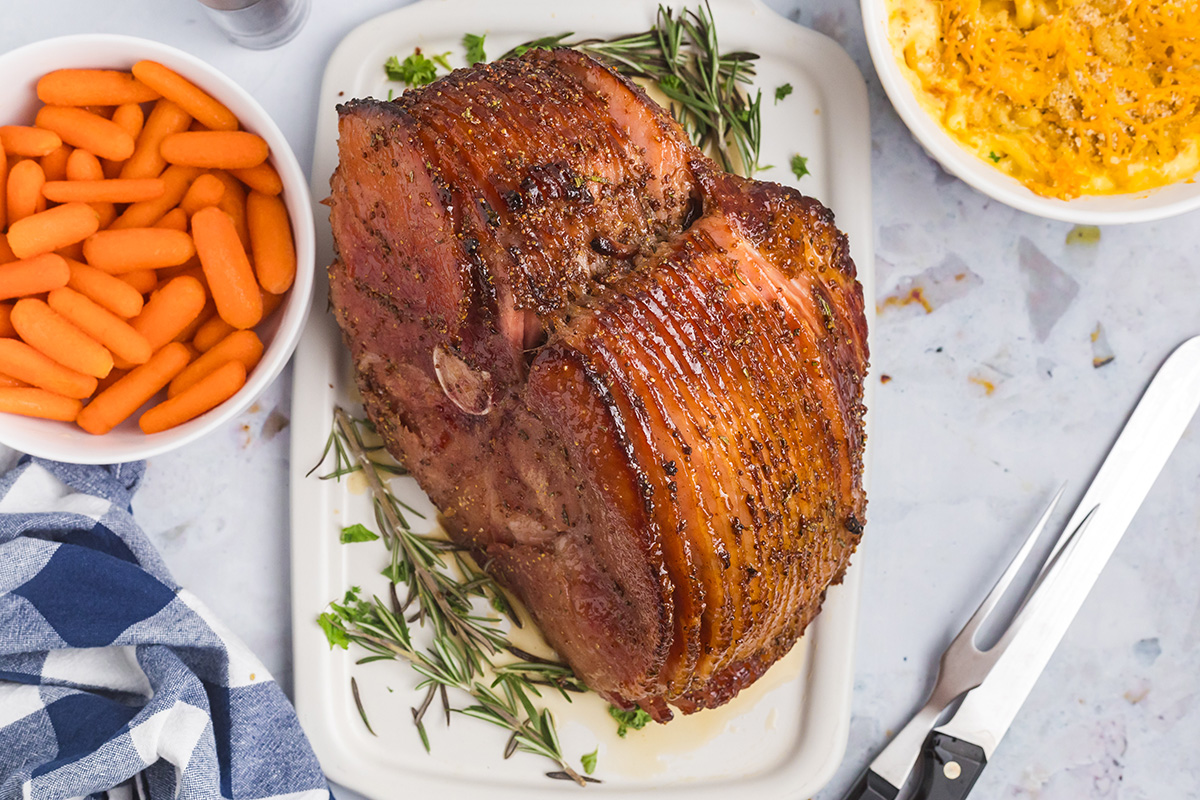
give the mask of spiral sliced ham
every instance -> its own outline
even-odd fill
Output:
[[[722,173],[642,91],[582,54],[560,49],[462,70],[389,103],[357,99],[340,107],[340,164],[332,179],[331,220],[339,258],[330,268],[331,297],[369,414],[393,455],[407,466],[441,511],[444,529],[525,603],[550,642],[588,685],[623,707],[642,706],[658,720],[726,702],[788,651],[820,608],[827,586],[840,580],[862,532],[863,381],[868,358],[862,293],[846,245],[827,208],[791,189]]]

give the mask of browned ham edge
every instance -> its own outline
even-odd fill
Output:
[[[340,164],[332,179],[331,220],[338,256],[329,273],[333,309],[350,351],[367,412],[388,444],[441,510],[444,528],[527,605],[548,639],[588,685],[622,707],[643,706],[658,720],[727,702],[790,649],[848,565],[864,524],[862,389],[868,358],[862,293],[843,237],[824,206],[788,188],[722,174],[640,90],[584,55],[561,49],[462,70],[389,103],[357,99],[340,107]]]

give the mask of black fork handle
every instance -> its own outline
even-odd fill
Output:
[[[851,788],[844,796],[842,800],[895,800],[900,790],[873,771],[868,768],[859,778]]]
[[[915,796],[916,800],[964,800],[976,782],[987,762],[983,749],[977,745],[935,730],[927,740],[923,753],[923,769],[920,787]]]

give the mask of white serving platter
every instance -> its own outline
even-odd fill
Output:
[[[327,305],[327,283],[319,280],[312,313],[295,359],[291,473],[293,636],[296,703],[300,719],[330,780],[374,798],[410,797],[527,799],[601,793],[632,799],[681,795],[698,800],[724,798],[732,788],[758,798],[807,798],[827,782],[842,759],[848,734],[862,551],[841,585],[830,589],[823,611],[790,655],[728,706],[618,737],[602,703],[590,696],[571,704],[551,703],[565,754],[574,761],[598,748],[596,775],[604,783],[583,788],[544,777],[551,763],[524,753],[503,760],[506,732],[458,715],[449,728],[432,710],[426,719],[433,752],[426,753],[412,725],[409,708],[419,703],[415,672],[399,662],[353,663],[365,653],[330,649],[315,619],[351,586],[384,592],[386,553],[380,542],[340,545],[338,530],[357,521],[372,525],[371,505],[360,480],[324,481],[306,475],[322,456],[335,404],[356,405],[352,368]],[[851,59],[831,40],[786,20],[756,0],[713,0],[722,50],[747,49],[759,53],[757,84],[764,92],[762,163],[777,165],[757,177],[792,184],[830,206],[848,237],[867,301],[868,324],[874,327],[874,291],[868,103],[864,81]],[[324,198],[337,161],[336,104],[358,96],[386,97],[404,87],[386,80],[382,65],[389,56],[451,51],[451,63],[463,65],[463,33],[487,33],[486,50],[492,58],[526,39],[572,31],[581,36],[612,36],[650,28],[657,4],[646,0],[615,0],[584,4],[529,0],[518,5],[481,0],[426,0],[368,21],[346,37],[331,56],[320,93],[311,186],[317,223],[318,265],[333,259]],[[433,520],[435,511],[413,480],[406,478],[392,482],[395,492]],[[350,678],[354,676],[376,736],[366,731],[351,695]],[[806,155],[811,174],[797,182],[787,165],[794,154]],[[776,105],[774,89],[789,82],[794,92]]]

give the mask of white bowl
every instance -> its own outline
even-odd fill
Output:
[[[158,42],[120,35],[88,34],[61,37],[30,44],[0,56],[0,124],[30,124],[39,105],[35,91],[36,82],[44,73],[63,68],[101,68],[128,69],[137,61],[149,58],[170,67],[225,104],[238,118],[244,128],[265,138],[271,148],[271,162],[282,178],[284,200],[290,216],[297,255],[297,276],[284,302],[265,325],[256,329],[266,346],[262,358],[238,393],[206,414],[170,430],[146,436],[136,425],[141,409],[107,435],[94,436],[72,424],[0,413],[0,442],[15,449],[41,457],[75,463],[119,463],[156,456],[189,443],[219,427],[251,405],[282,371],[299,341],[312,297],[315,257],[314,226],[306,178],[283,134],[251,95],[218,70],[191,55]]]
[[[1080,224],[1103,225],[1142,222],[1164,218],[1200,208],[1200,182],[1181,181],[1157,189],[1117,195],[1085,196],[1069,200],[1044,197],[1033,192],[1011,176],[988,164],[958,143],[921,105],[912,86],[901,70],[888,36],[888,0],[860,0],[867,41],[873,62],[885,90],[898,114],[924,149],[947,170],[981,192],[1013,208],[1046,218]]]

